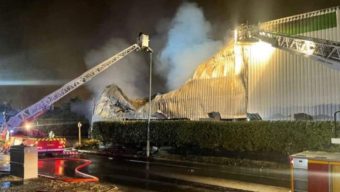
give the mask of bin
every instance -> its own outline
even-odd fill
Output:
[[[31,147],[20,145],[16,145],[18,146],[12,146],[10,149],[10,174],[25,179],[37,178],[38,176],[38,153],[36,147]]]

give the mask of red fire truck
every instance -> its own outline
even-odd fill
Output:
[[[55,154],[55,155],[59,154],[63,154],[65,149],[66,139],[57,137],[55,138],[36,138],[21,136],[12,136],[9,143],[12,143],[9,145],[18,145],[22,144],[26,146],[36,146],[38,151],[38,153],[43,154]]]
[[[12,134],[8,132],[6,138],[6,144],[5,142],[6,147],[4,147],[4,152],[7,152],[12,145],[36,146],[39,153],[42,154],[42,153],[49,154],[63,154],[65,149],[66,139],[61,137],[55,137],[53,132],[51,131],[48,136],[43,132],[38,129],[32,128],[30,127],[32,126],[27,126],[26,129],[22,129],[14,134]]]
[[[46,153],[61,154],[63,153],[65,148],[66,140],[65,138],[37,138],[35,142],[37,149],[39,153]]]

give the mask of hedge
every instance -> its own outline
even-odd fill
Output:
[[[277,121],[229,122],[203,121],[152,121],[150,127],[151,144],[159,146],[170,146],[180,148],[191,146],[201,149],[233,151],[240,152],[272,152],[286,155],[306,150],[323,150],[327,151],[331,149],[332,126],[332,122],[296,121]],[[93,126],[93,133],[94,137],[106,143],[132,144],[139,145],[144,145],[146,140],[146,132],[147,124],[143,121],[125,121],[123,122],[96,122]]]

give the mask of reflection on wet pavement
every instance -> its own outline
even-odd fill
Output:
[[[243,170],[242,172],[240,168],[235,167],[234,170],[230,170],[231,167],[226,168],[205,166],[181,162],[163,161],[156,160],[148,162],[141,160],[118,159],[91,155],[87,155],[83,157],[89,159],[94,163],[86,169],[88,173],[98,176],[102,181],[116,184],[120,188],[125,188],[123,187],[137,189],[133,191],[177,191],[194,192],[203,191],[208,192],[212,191],[237,192],[253,191],[272,192],[285,192],[289,190],[288,188],[289,183],[288,176],[281,177],[280,181],[268,177],[274,175],[272,174],[267,177],[261,177],[257,174],[251,175],[245,175]],[[274,182],[288,187],[281,187],[272,186]]]
[[[138,160],[123,160],[105,157],[89,155],[82,155],[82,158],[91,160],[94,163],[84,168],[84,172],[94,175],[99,176],[102,181],[107,183],[118,184],[119,188],[127,190],[140,191],[179,191],[192,192],[203,191],[207,192],[211,191],[223,191],[230,192],[253,191],[257,185],[260,189],[255,191],[287,191],[287,188],[262,185],[268,183],[272,184],[276,182],[281,186],[280,182],[285,184],[286,182],[283,176],[280,180],[271,179],[268,177],[259,177],[259,174],[250,175],[242,173],[241,168],[225,168],[204,166],[185,163],[162,161],[153,161],[149,162]],[[75,177],[80,180],[85,178],[80,178],[75,171],[76,167],[89,160],[54,158],[50,159],[39,159],[38,163],[39,175],[66,180]],[[0,155],[0,166],[5,170],[9,170],[9,156]],[[0,189],[4,189],[14,185],[19,185],[24,182],[16,182],[0,181]],[[261,185],[255,184],[254,181],[264,184]],[[276,175],[272,173],[270,177]],[[239,181],[244,179],[244,183]],[[250,185],[245,188],[244,185]],[[241,174],[236,174],[237,171]],[[9,173],[2,171],[2,173]]]
[[[55,158],[45,159],[44,158],[38,160],[38,171],[39,175],[44,176],[56,178],[78,178],[80,177],[76,175],[75,170],[79,165],[84,164],[84,160],[74,158],[72,159]],[[0,154],[0,176],[3,175],[8,175],[10,171],[10,155]],[[10,185],[10,183],[2,182],[4,183],[0,183],[0,185],[5,186],[3,187]]]
[[[76,177],[75,172],[75,168],[81,164],[81,162],[77,161],[73,161],[65,159],[39,159],[38,163],[39,175],[45,175],[53,177]]]
[[[40,159],[38,162],[39,176],[56,179],[59,179],[66,182],[97,182],[100,180],[96,177],[82,172],[81,170],[86,167],[92,163],[90,160],[77,158],[50,158],[46,159]]]

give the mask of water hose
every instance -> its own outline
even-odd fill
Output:
[[[72,158],[50,158],[46,159],[42,159],[38,161],[47,161],[51,160],[56,161],[56,160],[73,161],[80,161],[84,163],[80,165],[78,165],[75,169],[75,175],[82,177],[80,178],[63,177],[59,177],[42,174],[39,174],[39,176],[47,178],[61,180],[67,182],[71,182],[75,183],[80,182],[98,182],[99,180],[99,178],[82,172],[80,170],[85,167],[91,164],[92,162],[92,161],[84,159]]]

